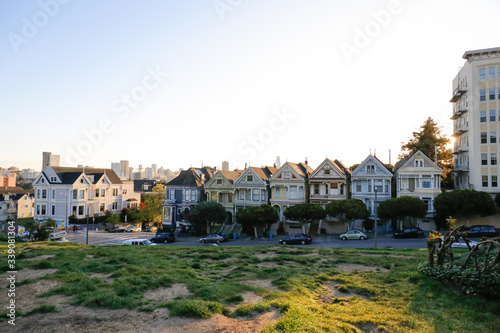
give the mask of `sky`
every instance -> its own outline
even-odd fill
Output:
[[[110,168],[112,162],[128,160],[132,167],[156,165],[175,170],[202,166],[221,166],[222,161],[229,160],[231,169],[274,164],[278,155],[282,162],[308,162],[314,169],[326,158],[341,160],[347,167],[359,163],[372,153],[385,163],[396,163],[401,145],[431,116],[448,136],[452,134],[452,81],[465,61],[461,56],[468,50],[498,47],[498,17],[500,2],[491,0],[381,0],[330,1],[326,0],[152,0],[146,1],[52,0],[26,1],[5,0],[0,2],[0,132],[3,143],[0,153],[0,167],[32,168],[40,171],[44,150],[61,156],[61,166],[85,165]]]

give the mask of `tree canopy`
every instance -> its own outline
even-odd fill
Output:
[[[452,189],[454,187],[452,170],[453,166],[453,152],[447,145],[452,141],[446,135],[442,134],[441,129],[433,119],[429,117],[420,128],[420,130],[412,133],[413,137],[406,143],[402,142],[399,158],[402,159],[407,157],[419,150],[432,160],[435,161],[435,147],[437,147],[437,157],[438,165],[443,171],[441,182],[442,182],[442,188]]]
[[[468,219],[474,215],[478,215],[485,216],[492,215],[496,212],[496,208],[494,200],[488,193],[467,189],[456,189],[456,190],[444,192],[439,195],[434,199],[435,217],[437,225],[442,228],[446,226],[446,220],[449,216],[460,217]]]
[[[427,207],[425,203],[419,198],[406,196],[403,196],[398,198],[394,198],[380,202],[377,212],[379,217],[383,219],[395,219],[400,221],[407,217],[425,217],[427,211]]]
[[[326,207],[326,213],[331,216],[335,217],[341,221],[345,222],[356,219],[367,219],[370,215],[370,213],[366,206],[361,200],[357,199],[350,199],[346,200],[335,200],[329,203]]]
[[[210,232],[211,227],[212,227],[216,224],[224,222],[226,218],[226,211],[223,206],[219,203],[214,201],[203,201],[196,204],[191,211],[190,216],[190,220],[195,226],[198,233]]]
[[[279,219],[279,216],[275,209],[271,206],[267,204],[263,204],[260,206],[251,206],[237,212],[236,215],[236,221],[242,225],[244,229],[248,230],[252,227],[256,237],[258,237],[257,232],[257,227],[264,227],[275,222]]]
[[[317,204],[307,203],[298,204],[293,206],[288,207],[284,212],[284,216],[288,219],[301,222],[303,233],[305,233],[305,225],[315,220],[322,219],[326,217],[326,213],[322,206]]]

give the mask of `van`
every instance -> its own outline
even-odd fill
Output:
[[[129,239],[123,241],[122,245],[155,245],[157,244],[153,243],[148,239]]]

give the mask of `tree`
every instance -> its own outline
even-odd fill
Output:
[[[120,221],[120,215],[118,214],[111,214],[105,219],[106,223],[108,223],[112,224],[112,228],[114,228],[116,224],[118,224]]]
[[[326,213],[331,216],[336,218],[340,221],[346,223],[346,229],[349,229],[348,222],[357,219],[366,219],[370,217],[370,213],[365,204],[361,200],[357,199],[349,199],[347,200],[335,200],[329,203],[326,207]]]
[[[197,232],[200,233],[210,232],[211,228],[216,224],[224,222],[226,218],[226,212],[223,206],[219,203],[212,201],[204,201],[196,204],[191,211],[190,218],[191,222],[195,225]]]
[[[279,218],[279,216],[275,209],[271,206],[267,204],[263,204],[260,206],[251,206],[237,212],[236,215],[236,221],[241,224],[248,229],[253,228],[254,233],[256,238],[258,237],[257,230],[258,227],[266,227],[270,224],[276,222]]]
[[[306,224],[316,220],[325,218],[326,213],[322,206],[317,204],[307,203],[298,204],[293,206],[288,207],[284,212],[284,216],[288,219],[298,221],[301,223],[303,233],[306,234],[305,228]]]
[[[41,222],[36,221],[32,218],[30,218],[23,221],[23,225],[28,231],[29,229],[30,237],[33,241],[44,241],[48,239],[55,226],[56,228],[56,223],[51,219],[46,220]]]
[[[492,197],[488,193],[467,189],[463,190],[458,189],[442,193],[434,199],[435,216],[436,224],[441,228],[446,227],[446,219],[450,216],[466,218],[468,226],[471,215],[477,215],[486,216],[495,214],[496,210],[495,203]]]
[[[152,195],[148,195],[144,197],[141,207],[139,210],[141,213],[140,217],[141,221],[148,222],[152,222],[159,225],[162,221],[162,214],[163,208],[162,204],[166,196],[165,192]]]
[[[420,128],[419,132],[413,132],[413,137],[406,143],[402,142],[401,151],[399,158],[402,159],[407,157],[419,150],[432,160],[435,161],[435,147],[437,147],[437,157],[438,165],[443,171],[441,179],[442,188],[449,189],[454,189],[454,183],[452,171],[453,167],[453,151],[446,146],[451,142],[447,136],[441,133],[441,129],[433,119],[429,117]]]
[[[377,212],[379,217],[385,219],[396,219],[397,221],[401,221],[407,217],[415,217],[413,218],[425,217],[427,211],[427,207],[425,203],[420,199],[415,197],[404,196],[402,197],[389,199],[389,200],[382,201],[379,205]]]

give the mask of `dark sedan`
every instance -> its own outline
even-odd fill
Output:
[[[477,225],[469,228],[466,232],[468,237],[494,237],[498,234],[497,233],[496,229],[492,226],[484,225]]]
[[[312,238],[310,235],[300,234],[295,234],[297,235],[292,235],[288,237],[282,238],[279,241],[279,243],[284,245],[289,244],[300,244],[304,245],[305,244],[309,244],[312,242]]]
[[[175,242],[176,237],[175,236],[173,233],[161,233],[159,234],[158,234],[154,237],[150,239],[151,242],[156,243],[171,243]]]
[[[419,228],[407,228],[400,231],[394,232],[393,234],[394,238],[423,238],[425,235],[423,230]]]
[[[124,232],[127,230],[123,227],[119,227],[110,229],[109,230],[110,233],[115,233]]]

